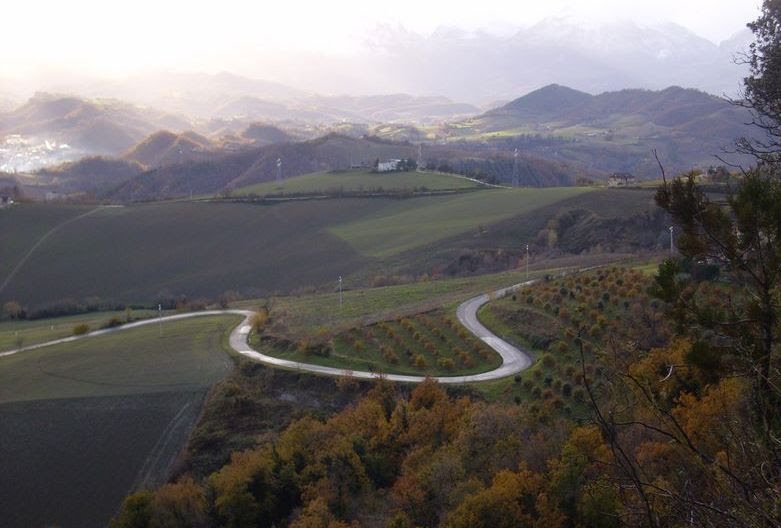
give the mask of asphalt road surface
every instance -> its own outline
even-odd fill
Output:
[[[282,359],[260,353],[251,348],[248,342],[252,312],[244,310],[210,310],[173,315],[160,318],[152,318],[123,325],[119,327],[95,331],[81,336],[73,336],[20,348],[0,353],[0,357],[8,356],[27,351],[86,338],[113,333],[141,326],[196,317],[212,315],[233,314],[245,316],[242,322],[231,332],[229,340],[231,346],[237,353],[267,365],[323,375],[338,376],[350,376],[361,379],[373,379],[381,377],[393,381],[415,383],[423,381],[425,376],[390,374],[364,371],[354,371],[299,362]],[[502,297],[528,283],[522,283],[494,292],[491,296],[484,294],[465,301],[457,308],[457,317],[464,327],[498,353],[502,358],[502,366],[487,372],[462,376],[443,376],[433,377],[437,382],[459,384],[486,381],[498,379],[516,374],[528,368],[534,362],[528,353],[499,338],[479,322],[477,315],[478,309],[492,298]]]

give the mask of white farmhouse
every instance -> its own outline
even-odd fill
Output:
[[[392,159],[385,161],[380,161],[377,165],[377,172],[389,172],[399,170],[399,165],[402,160],[398,159]]]

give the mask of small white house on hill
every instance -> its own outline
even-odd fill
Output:
[[[632,174],[624,172],[619,173],[614,173],[609,176],[608,181],[608,186],[612,187],[621,186],[633,185],[637,182],[636,178]]]
[[[402,160],[398,159],[393,159],[385,161],[380,161],[377,165],[377,172],[388,172],[395,171],[399,170],[399,166]]]

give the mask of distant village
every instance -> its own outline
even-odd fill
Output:
[[[67,144],[59,144],[55,141],[46,139],[42,140],[17,134],[12,134],[4,137],[0,142],[0,172],[11,173],[32,171],[45,167],[76,159],[82,156],[81,152]]]

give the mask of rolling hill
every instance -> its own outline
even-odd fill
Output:
[[[330,195],[338,195],[342,193],[425,192],[432,191],[461,191],[469,189],[474,190],[478,188],[479,184],[470,180],[453,175],[434,172],[405,172],[373,173],[363,169],[323,172],[308,174],[286,179],[280,182],[271,181],[236,189],[231,195],[239,196]]]
[[[143,172],[143,166],[136,161],[101,157],[85,157],[77,161],[64,163],[55,167],[41,169],[34,174],[37,186],[41,188],[55,190],[60,194],[81,193],[89,193],[95,195],[100,195],[118,186]]]
[[[630,172],[643,177],[658,176],[658,167],[650,154],[656,148],[672,173],[720,163],[715,156],[724,155],[738,137],[756,134],[755,130],[746,125],[750,120],[748,112],[724,99],[695,90],[671,87],[659,91],[639,90],[625,90],[592,95],[555,84],[542,88],[481,115],[446,127],[445,132],[452,139],[507,141],[506,149],[515,146],[525,153],[543,158],[564,161],[602,172]],[[748,161],[738,156],[730,156],[729,160],[738,163]]]
[[[352,284],[370,284],[375,275],[467,274],[516,267],[524,241],[532,241],[535,254],[578,254],[594,250],[611,251],[656,247],[660,234],[664,235],[664,219],[656,216],[651,191],[619,191],[564,188],[483,190],[459,194],[410,198],[340,198],[289,202],[266,205],[216,202],[170,202],[98,209],[77,219],[91,208],[60,205],[23,204],[0,212],[0,276],[7,283],[0,293],[0,305],[14,298],[33,311],[89,303],[174,303],[182,296],[213,299],[227,290],[239,291],[248,298],[334,284],[336,276],[356,277]],[[61,225],[32,252],[9,281],[8,276],[37,241],[57,226]],[[582,235],[591,231],[600,235],[596,239]]]
[[[256,122],[251,124],[242,132],[241,137],[250,141],[259,146],[264,146],[272,144],[296,141],[296,137],[276,126],[260,122]]]
[[[201,119],[239,119],[245,122],[260,120],[267,121],[288,121],[311,124],[335,124],[346,120],[361,123],[395,122],[399,121],[418,123],[443,121],[476,114],[480,111],[473,105],[459,102],[440,96],[416,96],[417,90],[411,90],[407,93],[384,93],[377,95],[320,95],[275,82],[246,77],[226,72],[213,74],[197,73],[168,73],[138,74],[127,79],[84,86],[81,90],[89,97],[112,97],[156,108],[160,108]],[[348,86],[334,93],[349,93]]]
[[[38,93],[23,105],[10,112],[0,114],[0,135],[15,134],[52,139],[93,155],[116,155],[128,149],[148,135],[160,129],[186,130],[190,124],[183,119],[168,113],[140,107],[116,100],[97,99],[87,100],[72,96]]]
[[[109,194],[110,198],[117,200],[146,200],[167,197],[187,196],[191,191],[195,194],[215,193],[275,179],[277,158],[283,160],[282,173],[285,178],[319,171],[348,168],[354,163],[370,163],[376,159],[413,157],[416,149],[412,145],[368,139],[361,139],[332,134],[317,139],[296,143],[281,143],[229,153],[212,159],[156,168],[133,179]]]
[[[369,136],[358,138],[332,133],[313,140],[291,143],[282,143],[253,148],[243,145],[240,149],[217,151],[210,154],[208,159],[158,167],[145,172],[105,194],[106,198],[120,202],[180,197],[233,191],[250,185],[276,180],[276,159],[282,159],[282,175],[284,179],[305,174],[348,169],[354,166],[370,167],[376,160],[409,158],[417,160],[419,148],[407,141],[395,141]],[[423,148],[423,165],[429,169],[456,173],[492,181],[509,183],[512,178],[513,162],[512,152],[483,142],[453,142],[446,144],[426,144]],[[593,172],[573,165],[523,153],[519,158],[518,165],[521,185],[539,187],[573,185],[579,176],[592,176]]]
[[[124,154],[122,158],[129,161],[134,161],[147,168],[157,167],[190,161],[196,161],[215,156],[208,151],[217,149],[210,140],[194,132],[189,131],[178,134],[167,131],[158,131],[146,138]]]

